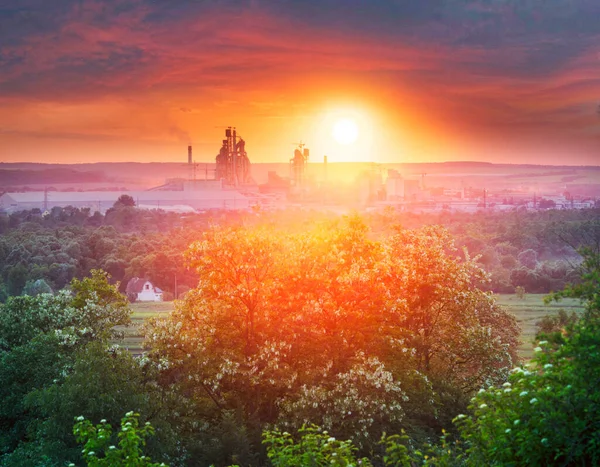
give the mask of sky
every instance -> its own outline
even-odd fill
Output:
[[[244,139],[251,162],[288,162],[298,141],[306,143],[314,162],[328,155],[330,161],[429,162],[462,160],[535,164],[600,165],[600,0],[191,0],[0,0],[0,162],[8,162],[187,161],[187,145],[192,143],[195,161],[214,161],[227,126],[235,126]],[[352,121],[358,132],[352,144],[340,144],[332,134],[339,120]]]

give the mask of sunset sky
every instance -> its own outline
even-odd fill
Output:
[[[275,1],[191,0],[0,0],[0,161],[73,162],[118,161],[186,161],[187,144],[193,144],[196,161],[214,160],[225,126],[237,126],[253,162],[286,162],[292,155],[294,144],[302,139],[311,150],[311,159],[320,161],[325,153],[332,161],[421,162],[468,160],[515,163],[600,165],[600,0],[279,0]],[[355,121],[359,133],[355,143],[343,146],[332,137],[333,127],[341,118]]]

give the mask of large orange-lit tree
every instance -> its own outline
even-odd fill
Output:
[[[487,278],[472,260],[459,260],[450,237],[442,228],[429,227],[414,231],[402,230],[384,240],[372,240],[365,225],[355,216],[342,222],[325,224],[297,234],[262,227],[213,229],[191,246],[187,254],[190,265],[200,273],[198,286],[190,291],[167,320],[154,320],[148,329],[147,344],[161,364],[165,381],[180,384],[198,400],[204,400],[218,411],[232,410],[258,431],[270,423],[294,428],[309,420],[362,443],[379,436],[382,430],[392,431],[415,424],[435,426],[445,409],[451,417],[456,407],[441,407],[447,392],[467,396],[480,387],[503,381],[515,364],[518,329],[515,319],[476,286]]]

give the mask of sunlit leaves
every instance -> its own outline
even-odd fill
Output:
[[[358,216],[341,222],[324,224],[296,233],[264,227],[213,229],[192,245],[186,256],[199,275],[199,282],[167,320],[155,320],[148,329],[147,344],[152,350],[150,356],[160,363],[165,378],[176,381],[222,408],[240,408],[247,416],[265,423],[317,422],[336,430],[348,427],[348,435],[358,439],[371,426],[401,426],[411,393],[402,386],[403,380],[427,402],[432,418],[436,387],[427,378],[444,382],[466,392],[503,379],[514,363],[517,328],[515,320],[496,305],[491,298],[476,287],[487,277],[472,260],[459,260],[447,231],[431,226],[418,231],[401,231],[379,242],[369,238],[369,231]]]

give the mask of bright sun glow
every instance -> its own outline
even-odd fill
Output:
[[[336,141],[341,144],[346,145],[353,143],[357,140],[358,136],[358,127],[354,121],[347,118],[338,120],[334,125],[333,130],[333,136]]]

